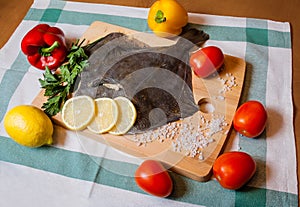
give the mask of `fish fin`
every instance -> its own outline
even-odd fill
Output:
[[[125,35],[125,34],[118,32],[112,32],[114,33],[110,33],[103,37],[101,37],[98,39],[88,44],[83,47],[84,51],[89,55],[108,42],[114,39],[119,38]]]
[[[199,30],[195,28],[189,28],[185,30],[184,30],[182,34],[180,36],[184,39],[188,40],[194,44],[200,47],[203,44],[209,39],[209,34],[205,33],[203,30]],[[178,44],[180,44],[180,40],[179,39]]]

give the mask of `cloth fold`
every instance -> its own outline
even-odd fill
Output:
[[[290,23],[262,19],[244,18],[189,13],[189,24],[203,30],[211,36],[205,45],[217,45],[227,54],[242,58],[247,62],[246,75],[240,103],[253,99],[259,100],[266,106],[269,118],[266,130],[258,139],[249,139],[241,136],[233,131],[226,146],[226,151],[239,150],[247,152],[253,156],[258,165],[256,175],[245,187],[237,191],[224,190],[214,178],[204,183],[195,181],[171,172],[174,183],[174,191],[169,198],[159,198],[147,195],[136,185],[133,176],[135,170],[142,160],[119,151],[108,145],[55,125],[54,145],[33,149],[29,149],[18,145],[9,138],[3,127],[3,117],[8,110],[17,105],[31,103],[40,90],[38,80],[44,72],[31,67],[20,49],[20,41],[27,31],[39,23],[45,23],[62,28],[69,42],[81,37],[92,22],[102,21],[140,31],[149,31],[146,20],[148,9],[109,5],[51,0],[35,0],[29,11],[8,42],[0,51],[0,178],[1,182],[0,189],[0,206],[98,206],[287,206],[298,206],[297,167],[293,121],[292,80],[292,55]]]

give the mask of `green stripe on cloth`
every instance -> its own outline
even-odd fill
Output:
[[[24,18],[24,20],[30,20],[40,22],[38,21],[51,22],[56,22],[58,19],[60,14],[66,3],[65,1],[50,1],[50,3],[47,7],[49,8],[45,9],[36,9],[30,8]]]
[[[246,42],[251,43],[253,43],[259,45],[268,46],[268,30],[266,29],[248,28],[246,28],[246,35],[247,39]]]
[[[282,32],[269,29],[268,28],[268,22],[267,20],[259,19],[247,19],[247,41],[250,42],[254,43],[271,47],[291,48],[291,41],[290,37],[291,37],[289,32]]]
[[[46,146],[38,148],[28,148],[18,145],[9,138],[0,136],[0,160],[12,163],[26,166],[69,177],[93,182],[101,184],[141,193],[144,193],[135,183],[133,176],[138,165],[110,160],[103,158],[91,156],[82,153],[64,150],[49,146]],[[215,202],[215,206],[219,206],[223,201],[234,203],[233,191],[223,191],[219,184],[215,181],[205,183],[201,183],[181,176],[172,172],[172,176],[175,181],[174,186],[175,189],[173,194],[169,199],[178,200],[184,202],[195,203],[199,204],[207,202],[214,198]],[[219,192],[219,195],[223,195],[222,197],[216,198],[214,192]]]
[[[68,11],[63,10],[59,9],[49,9],[43,10],[39,9],[31,8],[28,13],[23,19],[33,21],[41,21],[57,23],[64,23],[76,25],[89,25],[96,21],[101,21],[112,24],[125,27],[131,29],[138,31],[149,31],[146,20],[141,18],[135,18],[120,16],[114,16],[102,14],[98,14],[78,12]],[[76,21],[74,21],[74,16],[76,16]]]
[[[294,194],[287,193],[270,190],[247,187],[239,191],[237,191],[236,201],[235,206],[250,207],[254,207],[252,206],[259,207],[265,206],[280,207],[296,207],[298,202],[298,196]],[[270,199],[264,200],[268,197],[273,199]],[[266,197],[264,196],[267,195]]]
[[[199,29],[204,31],[209,34],[211,40],[226,41],[232,41],[241,42],[245,42],[246,38],[245,33],[245,28],[235,27],[218,26],[202,25],[189,23],[187,26],[187,27],[191,27]]]
[[[20,52],[17,57],[15,61],[11,67],[11,69],[5,71],[4,75],[0,83],[0,107],[1,105],[0,112],[0,119],[1,121],[4,117],[5,113],[10,100],[20,83],[27,71],[30,66],[25,56]]]
[[[127,186],[134,186],[134,179],[126,176],[116,175],[111,179],[113,173],[105,168],[109,169],[108,164],[113,165],[118,165],[118,169],[126,171],[133,174],[133,170],[137,167],[136,166],[120,162],[112,161],[108,162],[99,157],[93,157],[86,154],[64,150],[49,146],[46,146],[38,148],[28,148],[18,145],[9,138],[0,136],[0,159],[4,161],[22,165],[46,171],[77,179],[100,183],[106,184],[112,186],[116,185],[113,183],[118,183],[120,189],[121,188],[126,189]],[[125,176],[127,180],[127,184],[123,182],[117,182]],[[137,191],[139,189],[136,188],[131,190]],[[129,181],[131,184],[127,185]]]
[[[63,11],[59,20],[58,23],[66,23],[79,25],[83,24],[85,25],[89,25],[95,21],[101,21],[112,24],[125,27],[133,30],[140,31],[149,31],[146,20],[141,18],[136,18],[121,16],[114,16],[102,14],[98,14],[84,13],[79,12]],[[78,19],[74,22],[74,16]]]
[[[265,105],[266,101],[266,96],[265,98],[267,81],[268,63],[269,57],[267,44],[268,42],[268,30],[260,28],[262,29],[256,31],[251,29],[246,29],[247,44],[246,49],[246,55],[245,59],[247,63],[247,67],[245,77],[244,85],[241,100],[241,104],[249,100],[257,100]],[[253,156],[257,164],[256,176],[254,176],[249,185],[259,183],[265,185],[266,181],[266,153],[267,147],[266,140],[266,136],[265,132],[255,139],[250,139],[240,135],[239,144],[242,150]],[[266,206],[266,195],[265,191],[261,191],[259,200],[260,205],[255,206]],[[239,198],[245,195],[241,193],[237,193],[236,197],[237,206],[240,201],[245,198]],[[247,25],[251,26],[253,24],[257,22],[256,20],[247,19]],[[263,21],[258,25],[261,27],[265,26],[267,28],[267,21]],[[253,203],[259,201],[254,199]]]
[[[41,21],[48,22],[57,22],[62,11],[66,3],[65,1],[51,1],[49,7],[48,5],[48,9],[45,10],[41,19]]]
[[[101,14],[88,13],[69,11],[65,11],[61,9],[54,9],[52,8],[44,10],[39,9],[31,8],[28,13],[24,18],[25,20],[40,21],[50,22],[57,23],[65,23],[77,25],[89,25],[96,21],[101,21],[112,24],[125,27],[131,29],[138,31],[150,31],[145,20],[146,19],[120,16],[116,16]],[[248,42],[260,45],[285,48],[291,48],[289,39],[290,34],[287,32],[281,32],[275,31],[259,28],[247,28],[235,27],[217,26],[201,25],[189,23],[188,27],[195,27],[203,30],[210,35],[210,39],[214,40],[225,41],[233,41]],[[269,34],[270,39],[269,42],[265,34]],[[278,41],[278,34],[283,37]],[[76,16],[76,21],[74,21],[74,16]],[[245,35],[247,32],[249,35]]]
[[[291,36],[289,32],[283,32],[271,30],[269,30],[268,35],[268,39],[269,45],[270,47],[287,48],[292,48],[291,43]]]
[[[54,0],[50,1],[50,3],[48,7],[49,8],[60,8],[60,9],[64,8],[64,7],[66,3],[66,1],[60,0]]]
[[[266,189],[260,189],[248,187],[246,187],[242,190],[238,191],[236,191],[236,195],[235,206],[239,206],[246,207],[254,206],[261,207],[266,206]]]
[[[25,14],[24,20],[25,20],[38,21],[36,22],[40,21],[40,20],[42,17],[44,13],[44,10],[30,8],[26,15]]]
[[[266,197],[271,199],[267,199],[267,202],[268,206],[272,206],[289,207],[298,207],[298,195],[287,193],[280,192],[272,190],[267,190],[266,195],[268,196]]]
[[[13,70],[6,70],[6,71],[2,80],[0,84],[0,103],[1,107],[0,112],[0,120],[3,120],[4,117],[7,109],[7,107],[12,96],[19,84],[23,77],[25,73],[26,72],[21,72]]]
[[[48,22],[57,22],[62,11],[63,10],[57,9],[47,9],[43,14],[42,18],[41,16],[41,21]]]
[[[198,182],[174,173],[173,172],[172,177],[174,181],[174,189],[173,193],[169,198],[178,201],[185,202],[194,204],[198,204],[206,206],[214,207],[227,206],[234,206],[235,202],[235,191],[228,190],[224,190],[214,179],[208,182]]]
[[[212,40],[225,41],[246,42],[264,46],[284,48],[291,48],[290,33],[288,32],[282,32],[260,28],[247,28],[235,27],[217,26],[201,25],[189,23],[187,27],[192,27],[200,29],[204,31],[210,35],[210,39]],[[282,37],[279,40],[278,37]]]
[[[141,193],[145,193],[135,184],[134,178],[128,175],[133,175],[138,165],[115,161],[99,157],[92,156],[85,154],[66,150],[48,146],[37,148],[28,148],[18,145],[9,138],[0,136],[0,160],[11,163],[18,164],[41,170],[77,179],[88,181]],[[297,195],[287,193],[247,187],[240,191],[226,190],[221,187],[216,181],[212,180],[208,182],[198,182],[171,172],[174,183],[174,191],[168,199],[195,204],[199,204],[213,207],[228,206],[245,206],[245,203],[255,204],[251,206],[265,206],[260,204],[264,203],[263,197],[267,194],[276,194],[279,202],[282,202],[287,200],[293,202],[297,199]]]

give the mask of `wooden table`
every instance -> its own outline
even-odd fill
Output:
[[[300,0],[291,0],[287,1],[281,0],[245,0],[241,1],[231,0],[224,1],[214,0],[203,0],[199,1],[185,0],[177,0],[190,12],[194,12],[207,14],[224,15],[242,17],[263,18],[278,21],[286,21],[291,23],[292,37],[293,61],[293,94],[295,114],[294,122],[297,148],[298,153],[300,149],[300,115],[298,111],[300,108],[300,92],[300,80],[300,15],[298,11],[300,7]],[[0,48],[5,44],[27,12],[34,0],[0,0]],[[75,1],[112,4],[142,7],[150,7],[155,0],[75,0]],[[298,164],[300,164],[300,152],[297,154]],[[300,177],[300,168],[298,168],[298,177]]]

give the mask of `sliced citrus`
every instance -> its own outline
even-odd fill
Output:
[[[84,96],[78,96],[68,99],[65,103],[62,110],[62,120],[66,127],[72,130],[81,130],[87,127],[87,126],[91,121],[93,118],[95,114],[95,103],[93,99],[91,97],[83,95]]]
[[[125,97],[118,97],[114,99],[118,107],[118,117],[117,121],[115,125],[109,132],[111,134],[117,135],[121,135],[127,133],[134,124],[136,119],[137,114],[136,111],[135,107],[131,101]]]
[[[104,133],[108,131],[116,124],[118,117],[118,107],[114,100],[109,98],[99,98],[95,100],[96,108],[96,112],[95,116],[92,121],[87,127],[89,130],[95,133]]]

